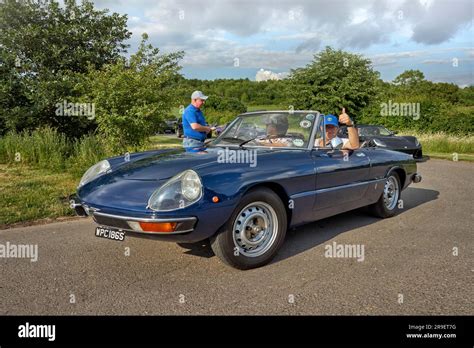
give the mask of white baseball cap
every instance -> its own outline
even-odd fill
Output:
[[[206,96],[200,91],[194,91],[191,96],[191,97],[192,100],[196,99],[200,99],[205,100],[209,97],[207,96]]]

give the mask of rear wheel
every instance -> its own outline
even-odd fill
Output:
[[[400,180],[398,174],[395,172],[391,172],[387,178],[384,184],[384,189],[382,194],[378,201],[374,204],[369,207],[371,211],[375,216],[383,218],[387,218],[396,215],[399,211],[398,203],[400,198],[401,190]]]
[[[260,188],[249,192],[245,195],[235,210],[228,222],[222,227],[218,233],[211,238],[211,246],[214,252],[222,261],[231,266],[240,269],[249,269],[259,267],[268,263],[274,257],[284,241],[287,227],[287,217],[285,207],[277,194],[268,188]]]

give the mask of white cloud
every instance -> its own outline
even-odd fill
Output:
[[[430,44],[437,44],[448,41],[455,35],[457,31],[465,27],[472,26],[473,14],[473,5],[472,0],[434,0],[422,3],[418,1],[406,0],[402,7],[406,13],[407,19],[411,24],[413,32],[412,40],[418,43]]]
[[[276,73],[269,70],[264,70],[262,67],[256,74],[255,79],[258,83],[259,81],[276,80],[280,80],[288,76],[288,73]]]
[[[183,67],[209,68],[233,67],[238,58],[238,68],[257,69],[264,66],[267,71],[284,71],[306,65],[317,51],[328,45],[348,51],[364,52],[377,52],[377,48],[402,47],[403,52],[368,54],[375,66],[393,66],[411,63],[415,57],[419,63],[429,64],[433,60],[447,57],[431,57],[423,45],[436,45],[450,40],[461,30],[472,26],[472,0],[228,0],[224,1],[210,0],[135,0],[133,4],[123,0],[96,0],[96,4],[120,11],[130,12],[129,27],[133,33],[132,46],[138,42],[143,32],[147,32],[151,43],[166,52],[184,50],[186,54],[182,62]],[[474,53],[471,47],[465,54],[472,57]]]
[[[369,56],[374,66],[388,65],[395,64],[401,59],[404,59],[420,57],[427,54],[427,51],[405,51],[401,52],[395,52],[380,54]]]
[[[397,34],[410,35],[415,42],[436,43],[448,40],[459,29],[469,24],[472,19],[472,0],[439,0],[425,1],[423,5],[421,0],[353,0],[349,1],[313,0],[275,0],[271,2],[267,0],[232,0],[224,1],[202,0],[163,0],[156,3],[139,0],[138,4],[143,6],[144,19],[136,24],[135,18],[130,22],[137,25],[133,26],[132,31],[139,35],[145,30],[151,35],[157,35],[158,39],[165,44],[186,37],[188,41],[195,41],[197,35],[207,31],[212,39],[212,32],[223,32],[245,38],[253,35],[275,32],[292,32],[295,39],[300,38],[311,42],[300,41],[300,47],[314,46],[315,36],[324,40],[332,37],[336,43],[351,48],[364,48],[390,39],[390,36]],[[286,35],[277,34],[275,39],[284,39]],[[402,17],[398,18],[401,10]]]

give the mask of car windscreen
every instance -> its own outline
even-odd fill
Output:
[[[286,112],[270,112],[266,113],[259,113],[240,116],[226,128],[224,132],[214,141],[213,145],[221,145],[238,144],[245,141],[249,141],[245,146],[271,146],[272,144],[279,143],[286,147],[304,148],[308,146],[309,140],[317,114],[308,112],[296,112],[292,113]]]
[[[383,127],[379,126],[362,126],[364,127],[359,127],[358,132],[359,130],[359,136],[389,136],[393,134],[390,131]]]

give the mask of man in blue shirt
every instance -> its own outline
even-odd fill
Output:
[[[194,91],[191,96],[191,104],[185,109],[182,117],[183,133],[184,133],[183,146],[187,152],[201,152],[205,150],[204,142],[207,137],[207,133],[215,129],[213,127],[209,127],[206,122],[203,114],[200,109],[208,97],[204,95],[201,91]]]

